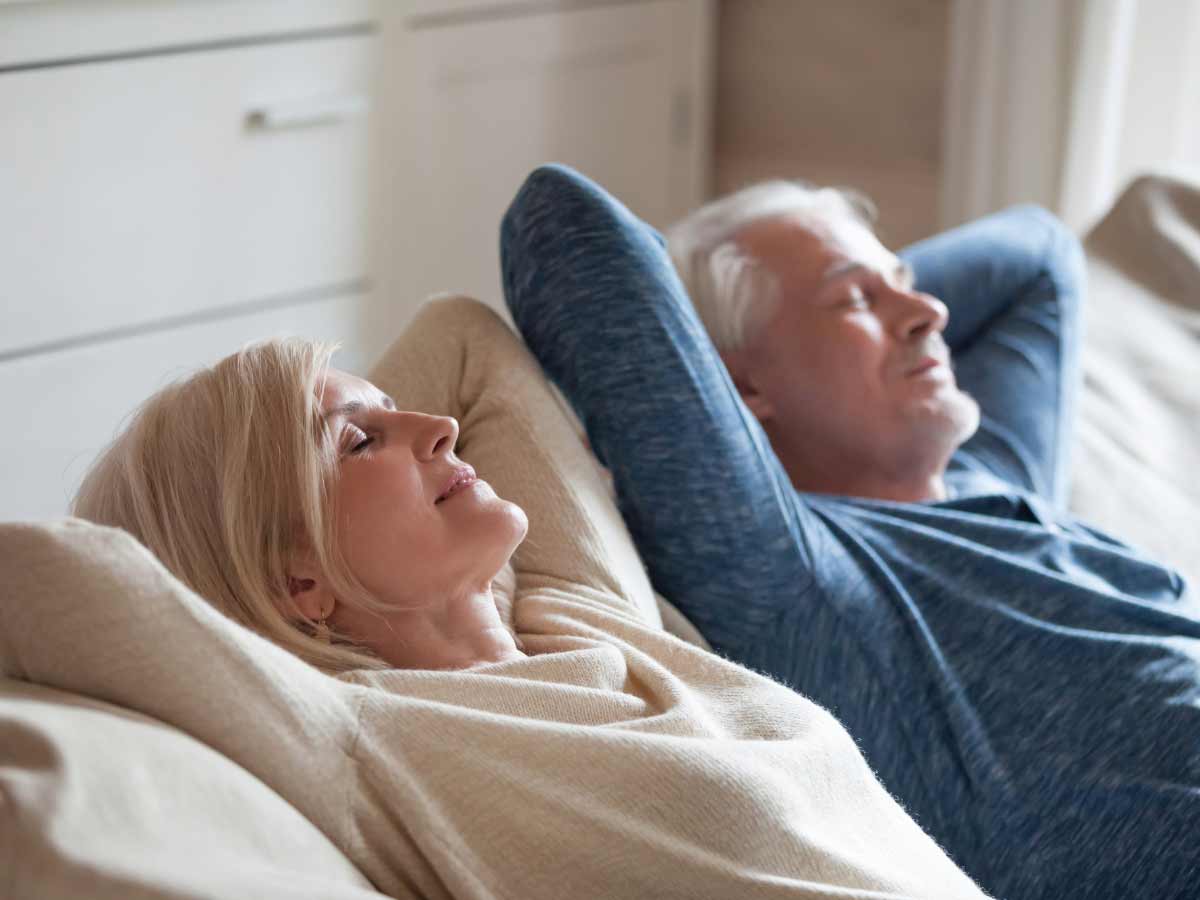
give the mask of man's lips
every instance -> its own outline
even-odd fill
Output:
[[[462,490],[470,486],[478,480],[475,470],[469,464],[454,468],[441,493],[435,501],[435,505],[440,503]]]
[[[913,377],[921,374],[939,366],[945,365],[945,361],[936,357],[928,356],[923,358],[915,365],[906,372],[907,377]]]

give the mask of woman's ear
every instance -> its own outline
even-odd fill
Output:
[[[328,617],[332,612],[336,602],[319,570],[312,563],[304,562],[294,566],[288,577],[288,591],[294,610],[309,620],[319,621]]]
[[[774,417],[774,408],[769,398],[758,389],[755,378],[752,365],[743,353],[736,351],[721,351],[720,355],[730,374],[735,387],[750,412],[764,425]]]

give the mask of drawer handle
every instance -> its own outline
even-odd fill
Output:
[[[249,109],[246,114],[247,128],[259,130],[274,130],[332,123],[361,116],[367,111],[369,104],[364,96],[339,96],[311,98],[265,105]]]

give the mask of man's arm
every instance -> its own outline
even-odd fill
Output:
[[[739,637],[769,626],[783,603],[791,602],[811,579],[809,535],[814,515],[797,498],[764,433],[741,401],[673,269],[659,236],[598,186],[565,167],[549,166],[536,170],[520,190],[502,223],[501,250],[506,298],[518,326],[535,356],[577,410],[598,458],[612,471],[621,511],[648,566],[655,587],[712,638],[736,616]]]
[[[952,352],[959,385],[980,403],[983,418],[979,432],[956,455],[957,463],[980,465],[1007,482],[1036,493],[1064,507],[1068,485],[1068,449],[1079,376],[1078,354],[1080,309],[1084,290],[1083,256],[1077,240],[1056,218],[1036,207],[1022,205],[927,239],[900,252],[900,256],[915,267],[918,288],[939,297],[951,311],[945,336]]]

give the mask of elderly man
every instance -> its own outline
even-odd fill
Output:
[[[997,897],[1193,897],[1200,870],[1200,614],[1177,575],[1069,517],[1063,506],[1082,276],[1079,245],[1051,216],[1030,207],[1010,210],[893,254],[876,240],[853,197],[783,184],[760,186],[704,209],[670,232],[678,278],[661,238],[597,186],[566,168],[538,169],[520,190],[501,227],[507,302],[531,349],[577,409],[598,457],[612,471],[620,507],[658,588],[698,626],[716,651],[773,676],[825,705],[841,719],[889,789],[967,872]]]

